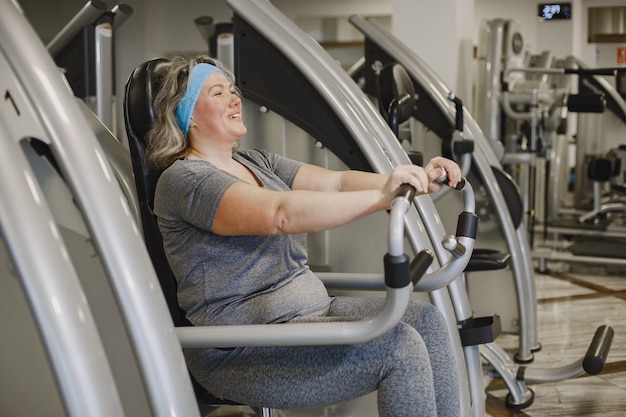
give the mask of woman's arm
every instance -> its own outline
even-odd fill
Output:
[[[340,171],[333,171],[317,166],[308,164],[304,164],[299,170],[293,182],[292,189],[326,191],[353,191],[377,188],[381,189],[389,177],[386,175],[352,170]],[[454,188],[461,178],[461,170],[455,162],[443,157],[433,157],[424,169],[430,184],[442,174],[441,167],[445,170],[448,178],[447,184]],[[429,191],[433,192],[441,188],[441,184],[434,183],[429,186]]]
[[[382,189],[389,176],[375,173],[352,170],[338,171],[329,170],[315,165],[303,164],[296,175],[292,185],[292,189],[297,190],[330,191],[340,192],[373,189]]]
[[[298,190],[284,192],[267,190],[244,183],[235,183],[225,192],[218,207],[213,224],[212,232],[222,235],[273,235],[314,232],[334,228],[388,207],[389,202],[379,189],[375,189],[349,192],[337,192]]]
[[[398,187],[405,183],[412,185],[420,195],[432,191],[432,181],[441,174],[439,167],[446,167],[451,183],[455,185],[460,177],[460,170],[454,162],[442,158],[439,162],[435,161],[426,169],[413,165],[403,165],[396,168],[390,176],[354,171],[336,172],[306,164],[301,167],[294,180],[293,191],[285,192],[271,191],[244,183],[235,183],[224,194],[217,210],[212,231],[222,235],[273,235],[314,232],[338,227],[378,211],[388,209]]]

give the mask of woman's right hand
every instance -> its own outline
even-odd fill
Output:
[[[388,203],[390,205],[396,194],[398,187],[404,184],[410,184],[416,191],[416,195],[425,194],[429,193],[429,187],[430,179],[423,167],[415,165],[398,165],[388,178],[381,190],[383,197]]]

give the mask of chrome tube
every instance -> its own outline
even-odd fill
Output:
[[[134,10],[130,5],[121,3],[122,4],[118,4],[111,9],[111,13],[113,16],[113,28],[116,29],[124,23],[132,14]]]
[[[99,118],[110,130],[114,130],[113,125],[113,36],[112,25],[107,22],[96,25],[95,32],[95,63],[96,95],[95,112]]]
[[[387,332],[399,322],[405,312],[412,290],[412,285],[399,289],[388,288],[384,307],[373,316],[354,322],[293,323],[288,323],[261,325],[201,326],[177,327],[176,331],[182,347],[188,348],[249,346],[287,346],[310,345],[347,344],[366,342]]]
[[[107,11],[108,7],[105,2],[98,0],[89,0],[83,7],[62,29],[48,44],[46,47],[50,54],[50,55],[54,56],[60,52],[84,27],[93,23],[100,16]]]
[[[367,342],[391,330],[401,319],[407,307],[413,287],[409,281],[403,288],[386,287],[386,298],[383,307],[374,315],[357,321],[313,323],[286,323],[270,325],[201,326],[187,327],[180,327],[176,329],[181,344],[184,348],[250,346],[285,346],[308,345],[350,344]],[[388,238],[389,256],[404,256],[404,218],[411,205],[411,197],[415,193],[411,190],[408,195],[397,195],[392,202],[389,217]],[[381,279],[381,285],[385,281]]]

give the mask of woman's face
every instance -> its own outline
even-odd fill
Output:
[[[210,138],[231,144],[245,134],[247,130],[242,120],[242,103],[230,81],[221,72],[215,72],[208,76],[204,83],[195,106],[190,124],[190,135],[193,131],[196,136]]]

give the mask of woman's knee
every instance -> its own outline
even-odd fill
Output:
[[[408,307],[405,314],[406,322],[416,328],[421,334],[424,330],[433,331],[447,331],[447,326],[445,318],[439,309],[433,304],[422,302],[411,302]]]
[[[431,392],[433,388],[433,377],[429,354],[424,341],[419,333],[412,327],[404,323],[400,323],[390,332],[391,339],[387,341],[387,359],[381,373],[383,383],[378,387],[385,393],[388,386],[397,391],[401,387],[409,387],[410,399],[416,395],[424,400],[430,397],[434,397]]]
[[[420,360],[428,357],[428,351],[425,343],[421,335],[412,326],[405,323],[398,323],[390,333],[391,339],[383,342],[387,348],[394,361],[403,361],[412,362],[416,360]]]

